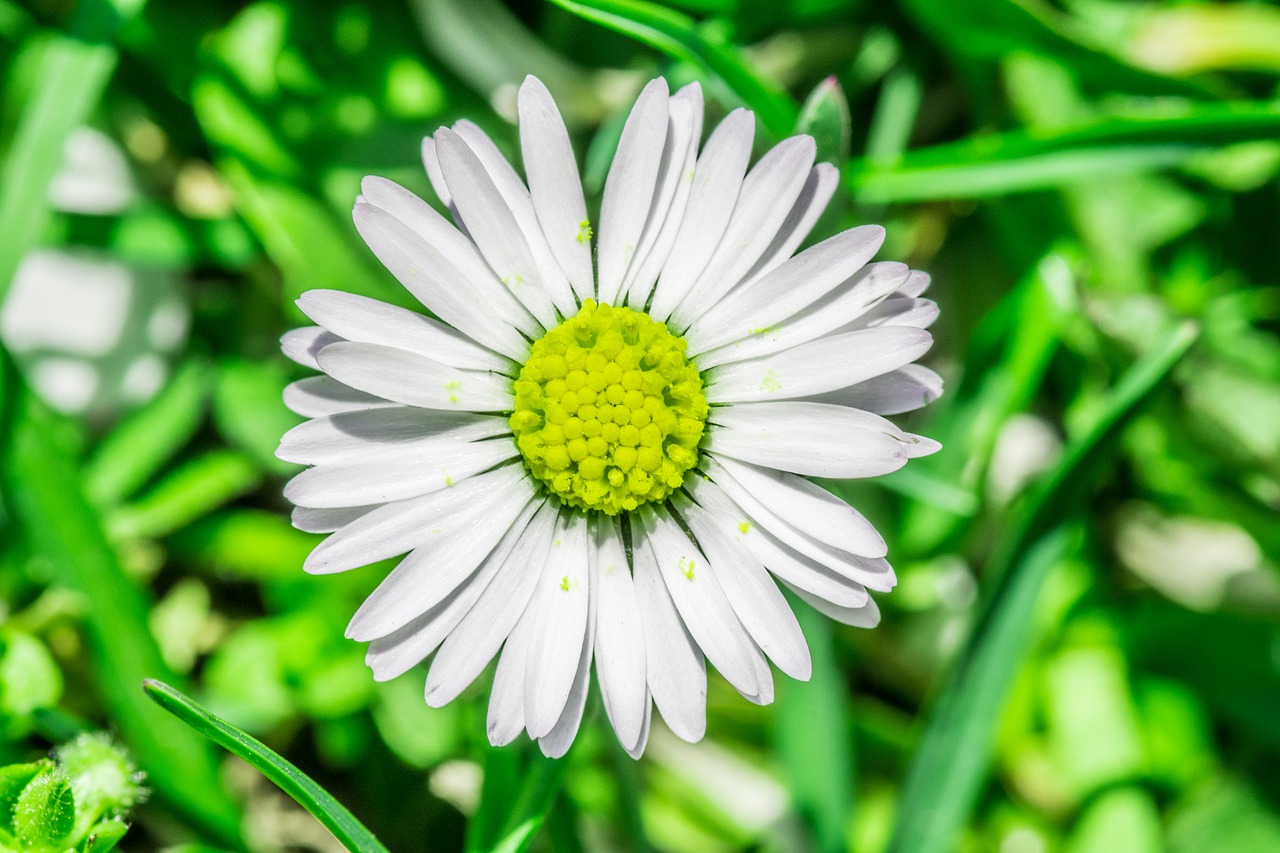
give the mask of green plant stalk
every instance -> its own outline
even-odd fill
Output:
[[[1018,508],[1016,516],[995,548],[988,570],[990,589],[963,650],[952,668],[927,720],[904,783],[890,853],[913,853],[948,849],[973,809],[988,769],[990,744],[1007,688],[1024,653],[1024,643],[1042,581],[1067,545],[1067,534],[1060,526],[1066,508],[1081,498],[1094,468],[1153,392],[1162,384],[1198,337],[1198,328],[1185,323],[1130,369],[1111,394],[1110,401],[1092,427],[1070,444],[1058,463]]]
[[[179,720],[256,768],[314,816],[349,850],[355,853],[388,853],[385,847],[343,806],[308,776],[256,739],[212,714],[189,697],[164,683],[150,679],[143,682],[143,689],[148,697]]]

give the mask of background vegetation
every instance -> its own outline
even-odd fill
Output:
[[[1270,4],[1080,0],[680,0],[663,6],[629,0],[189,3],[135,0],[0,0],[0,299],[4,299],[0,434],[0,765],[34,761],[87,730],[109,731],[145,773],[151,799],[134,809],[121,849],[335,850],[327,831],[263,777],[148,700],[142,679],[162,678],[309,773],[395,851],[518,848],[549,850],[1166,851],[1280,851],[1280,251],[1280,9]],[[422,705],[422,670],[376,686],[342,626],[382,569],[316,579],[299,569],[315,538],[290,528],[275,443],[292,423],[279,392],[300,370],[279,356],[278,335],[303,320],[291,302],[306,288],[337,287],[403,303],[408,298],[359,242],[348,216],[362,174],[383,174],[431,197],[416,154],[423,134],[466,116],[514,151],[513,92],[525,73],[539,74],[564,106],[590,193],[597,196],[628,105],[648,77],[702,81],[715,115],[746,102],[758,115],[760,148],[801,126],[844,175],[824,232],[871,220],[889,227],[885,256],[931,271],[942,312],[929,362],[949,380],[944,400],[904,420],[946,450],[878,482],[831,485],[885,531],[901,579],[875,631],[849,630],[803,612],[816,666],[810,684],[782,683],[774,707],[755,708],[713,677],[707,741],[690,747],[657,730],[641,763],[621,756],[597,707],[565,762],[547,762],[526,745],[494,751],[484,741],[485,684],[441,711]],[[93,850],[86,815],[123,814],[137,797],[92,810],[65,748],[57,760],[0,777],[0,848]],[[157,686],[151,693],[199,725],[200,715]],[[76,793],[74,829],[62,790]]]

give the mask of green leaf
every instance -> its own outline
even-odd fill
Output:
[[[694,20],[682,14],[644,0],[552,0],[559,6],[575,14],[645,43],[677,60],[691,62],[707,76],[709,82],[722,87],[754,111],[771,134],[778,139],[790,133],[796,122],[797,112],[794,102],[782,89],[762,78],[749,67],[733,46],[712,41],[700,33]]]
[[[813,137],[816,144],[816,162],[827,162],[837,166],[846,161],[850,154],[852,123],[848,102],[836,78],[832,75],[817,86],[803,105],[796,123],[796,131]]]
[[[343,806],[308,776],[256,739],[215,716],[188,697],[166,684],[150,679],[143,682],[143,689],[152,700],[186,724],[253,766],[323,823],[348,850],[363,853],[386,853],[386,848]]]
[[[50,772],[38,776],[26,786],[19,797],[14,809],[13,824],[16,836],[34,846],[43,847],[54,847],[66,839],[73,829],[75,821],[75,800],[70,786],[64,775],[56,772]]]
[[[107,853],[115,847],[128,831],[128,825],[120,820],[107,820],[94,825],[88,832],[85,842],[82,847],[83,853]]]
[[[36,776],[51,766],[51,762],[44,760],[38,762],[0,767],[0,831],[12,831],[14,810],[23,791]]]
[[[183,464],[167,475],[136,501],[112,513],[109,517],[109,527],[113,536],[123,539],[153,538],[165,535],[203,516],[255,487],[261,480],[261,471],[254,461],[241,452],[219,448],[203,454]]]
[[[950,672],[925,725],[906,778],[898,810],[899,817],[889,851],[896,853],[949,849],[972,808],[986,776],[992,735],[1012,676],[1025,652],[1025,643],[1041,584],[1070,543],[1067,528],[1060,526],[1066,508],[1081,498],[1094,467],[1152,393],[1160,386],[1196,340],[1198,330],[1189,324],[1178,327],[1159,347],[1142,357],[1116,385],[1104,410],[1090,428],[1070,444],[1055,467],[1048,472],[1006,525],[988,566],[989,591],[969,637]]]
[[[518,753],[508,748],[489,750],[486,758],[485,781],[480,803],[468,833],[468,851],[501,850],[517,853],[527,849],[545,823],[559,793],[566,760],[547,758],[534,748],[528,748],[529,756],[524,767],[517,766]],[[491,765],[494,771],[490,780]]]
[[[909,152],[894,161],[854,160],[846,171],[846,183],[861,203],[891,203],[946,198],[977,198],[1056,187],[1074,181],[1182,165],[1204,153],[1228,144],[1273,138],[1280,132],[1280,104],[1257,102],[1231,102],[1149,114],[1107,115],[1050,131],[1017,131],[986,135]]]

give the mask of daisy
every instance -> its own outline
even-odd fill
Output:
[[[310,420],[283,436],[280,458],[310,466],[286,486],[297,528],[329,535],[304,563],[307,572],[331,574],[406,554],[357,611],[346,636],[369,644],[367,661],[378,681],[398,676],[432,655],[424,698],[436,708],[456,698],[498,657],[488,713],[488,738],[498,746],[526,731],[550,757],[564,755],[580,727],[593,664],[605,711],[623,747],[635,757],[645,749],[654,705],[674,734],[693,742],[705,734],[706,660],[750,702],[769,704],[774,694],[770,665],[801,681],[811,675],[808,648],[779,583],[839,623],[871,627],[879,620],[870,592],[894,586],[884,540],[860,513],[807,479],[877,477],[938,448],[935,442],[905,433],[882,416],[919,408],[940,394],[940,377],[913,362],[928,350],[936,305],[921,297],[929,278],[896,262],[869,263],[884,239],[880,226],[855,227],[794,255],[836,189],[837,171],[815,160],[815,142],[805,135],[784,140],[749,168],[755,117],[741,109],[724,118],[702,146],[703,102],[696,83],[671,94],[662,78],[646,85],[626,123],[607,179],[598,224],[590,221],[569,136],[547,88],[530,76],[518,93],[523,180],[479,127],[465,120],[423,141],[425,169],[453,224],[412,193],[385,179],[366,178],[354,208],[355,225],[373,252],[434,317],[342,292],[308,291],[297,304],[318,325],[286,333],[282,348],[291,358],[324,374],[289,385],[285,402]]]

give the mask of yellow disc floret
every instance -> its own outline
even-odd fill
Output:
[[[568,319],[536,341],[515,383],[515,407],[510,422],[521,453],[531,473],[570,506],[615,515],[649,502],[662,501],[683,483],[686,472],[695,465],[708,411],[700,375],[685,357],[686,342],[644,313],[587,300],[575,317]]]

